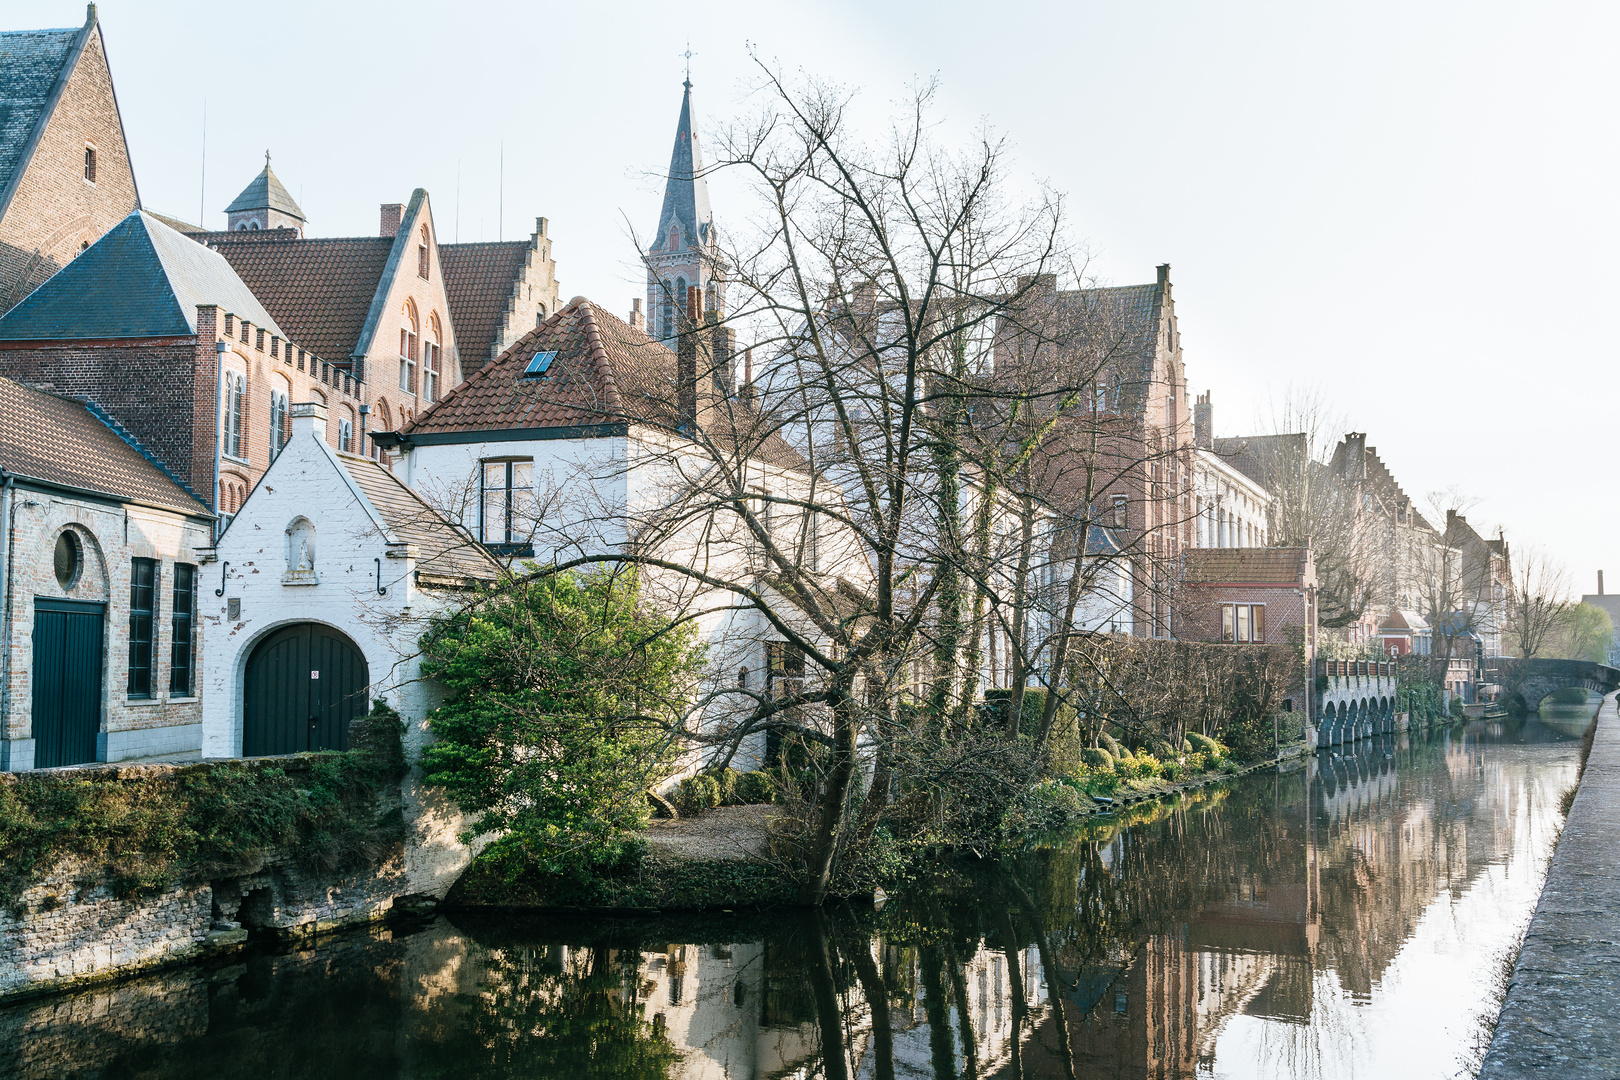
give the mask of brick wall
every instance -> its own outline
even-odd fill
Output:
[[[1176,636],[1182,640],[1203,641],[1221,641],[1221,606],[1227,604],[1265,604],[1265,644],[1291,644],[1289,628],[1301,628],[1306,625],[1308,616],[1305,596],[1299,588],[1292,586],[1217,586],[1186,586],[1177,594],[1175,608]]]
[[[284,389],[291,404],[316,400],[328,406],[333,415],[326,442],[338,448],[338,416],[348,416],[358,429],[356,409],[365,388],[339,370],[268,337],[261,349],[257,332],[249,332],[249,342],[240,341],[239,323],[215,307],[199,307],[197,337],[56,343],[0,343],[0,373],[36,387],[97,402],[206,503],[212,505],[218,416],[221,356],[215,341],[225,340],[224,367],[248,377],[243,429],[245,453],[242,460],[221,460],[221,508],[231,513],[267,468],[271,453],[270,396],[273,389]],[[223,334],[228,318],[233,332]]]
[[[82,246],[96,241],[137,207],[136,190],[99,26],[92,33],[0,225],[0,314],[8,310],[31,290],[74,257]],[[96,182],[90,183],[84,178],[84,154],[87,143],[97,150]]]

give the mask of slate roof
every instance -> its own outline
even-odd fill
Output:
[[[285,339],[280,326],[224,258],[164,224],[152,215],[138,209],[0,318],[0,340],[27,341],[189,336],[196,333],[196,309],[199,304],[213,304]]]
[[[1233,584],[1256,585],[1298,585],[1308,571],[1310,559],[1309,549],[1301,547],[1280,547],[1276,548],[1204,548],[1188,551],[1185,556],[1184,581],[1190,584],[1218,585]]]
[[[678,427],[675,352],[582,296],[574,299],[419,416],[402,433],[407,441],[420,436],[466,434],[469,442],[486,432],[643,423],[672,430]],[[776,433],[735,431],[730,416],[751,423],[758,419],[743,403],[733,400],[720,408],[706,409],[703,434],[716,442],[742,442],[751,456],[783,468],[804,470],[804,459]],[[556,353],[542,378],[523,378],[524,370],[538,352]],[[711,382],[700,395],[699,410],[716,402]]]
[[[267,154],[264,168],[231,203],[226,209],[226,213],[266,208],[272,209],[297,218],[301,221],[306,220],[302,211],[273,172]]]
[[[417,569],[424,575],[491,581],[500,576],[501,566],[481,545],[421,499],[388,470],[369,458],[348,454],[337,454],[339,460],[398,540],[414,545],[418,548]]]
[[[91,408],[75,400],[27,387],[10,379],[0,378],[0,470],[45,483],[96,492],[124,501],[163,508],[198,517],[212,517],[211,513],[138,447],[97,418]]]
[[[515,285],[524,270],[530,245],[527,241],[440,244],[439,255],[450,315],[458,350],[466,370],[472,370],[493,358]]]
[[[650,250],[653,254],[667,251],[671,224],[679,224],[682,248],[695,248],[707,243],[712,233],[713,221],[700,150],[692,122],[691,83],[686,81],[659,222],[658,231]]]
[[[0,33],[0,210],[9,200],[10,188],[27,163],[35,132],[48,117],[58,82],[70,60],[75,58],[91,26]]]
[[[206,238],[208,245],[224,257],[286,330],[286,335],[327,362],[347,362],[355,352],[395,241],[392,237],[321,238],[299,239],[289,230],[286,239],[263,233],[214,233]]]

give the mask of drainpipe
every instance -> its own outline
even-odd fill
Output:
[[[358,434],[358,448],[355,452],[361,456],[370,456],[366,444],[366,433],[370,408],[367,403],[361,403],[358,407],[360,430]]]
[[[11,718],[11,705],[12,579],[12,569],[15,535],[15,475],[5,474],[4,486],[0,490],[0,544],[0,563],[4,576],[3,621],[0,625],[0,743],[9,739],[6,727]],[[9,743],[6,755],[9,767]]]
[[[223,339],[215,342],[217,358],[214,386],[216,402],[216,439],[213,457],[213,504],[211,508],[214,512],[213,538],[216,545],[220,536],[220,464],[223,434],[222,396],[223,358],[228,349],[227,343]]]

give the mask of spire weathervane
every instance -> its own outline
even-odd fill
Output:
[[[684,54],[678,54],[685,58],[685,79],[684,86],[689,90],[691,86],[690,77],[690,60],[694,53],[690,48],[690,42],[688,40]]]

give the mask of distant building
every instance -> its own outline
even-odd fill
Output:
[[[561,302],[546,217],[538,217],[533,235],[526,241],[503,241],[440,245],[439,253],[451,317],[465,373],[470,373],[499,356],[518,339],[555,313]]]
[[[270,154],[266,152],[265,167],[226,209],[228,231],[256,231],[276,229],[291,229],[301,237],[306,219],[302,211],[270,168]]]
[[[1605,592],[1603,571],[1599,570],[1597,579],[1598,593],[1582,595],[1581,602],[1601,609],[1608,613],[1615,628],[1608,654],[1608,664],[1620,667],[1620,594],[1610,594]]]
[[[679,329],[679,318],[684,310],[689,286],[702,288],[706,310],[725,311],[724,274],[697,135],[692,116],[692,84],[689,79],[683,84],[684,91],[658,225],[645,255],[647,266],[647,313],[651,326],[637,326],[673,349]]]
[[[1194,546],[1201,548],[1234,547],[1266,547],[1268,532],[1267,519],[1272,497],[1261,482],[1238,468],[1235,454],[1227,455],[1217,451],[1213,434],[1212,402],[1206,392],[1194,403]]]
[[[82,28],[0,32],[0,315],[129,215],[140,203],[95,5],[90,4]]]

